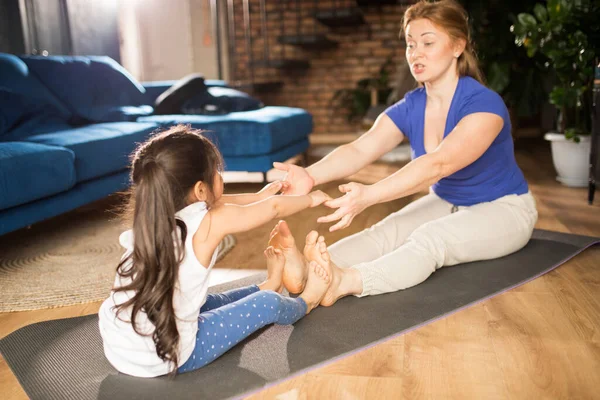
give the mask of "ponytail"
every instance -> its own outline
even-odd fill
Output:
[[[137,313],[143,311],[156,328],[152,335],[158,357],[174,365],[171,374],[176,370],[178,363],[178,352],[179,336],[173,304],[173,294],[178,275],[179,266],[183,257],[183,244],[173,240],[173,232],[176,232],[176,226],[181,226],[183,243],[187,234],[185,224],[175,218],[176,208],[173,194],[164,170],[153,159],[143,165],[143,177],[133,193],[133,220],[134,248],[131,256],[132,268],[124,271],[125,260],[119,264],[118,271],[122,277],[132,278],[132,283],[115,290],[134,290],[135,294],[130,300],[117,307],[122,309],[132,305],[131,323],[136,333],[141,334],[135,320]]]
[[[158,357],[172,366],[171,374],[176,374],[178,363],[179,335],[173,303],[173,297],[179,277],[179,267],[185,255],[184,245],[187,235],[185,223],[175,217],[176,212],[187,206],[190,192],[198,181],[204,182],[211,191],[215,176],[222,168],[223,163],[218,148],[198,131],[183,125],[178,125],[153,137],[139,147],[132,156],[131,179],[133,183],[127,209],[133,222],[133,251],[117,266],[117,274],[131,281],[128,285],[113,289],[116,291],[132,291],[136,294],[126,302],[116,306],[117,313],[131,306],[131,321],[134,331],[141,335],[152,335]],[[145,313],[155,327],[154,333],[140,332],[135,320],[139,312]],[[181,228],[181,240],[176,240],[177,227]]]

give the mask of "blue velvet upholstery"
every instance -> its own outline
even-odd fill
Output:
[[[100,122],[120,122],[135,121],[140,117],[152,115],[154,110],[152,106],[144,105],[138,106],[115,106],[95,107],[88,112],[87,116],[91,121]]]
[[[208,130],[205,135],[213,140],[225,157],[232,156],[253,156],[271,153],[299,140],[306,138],[312,130],[312,115],[300,108],[268,106],[257,110],[213,116],[205,115],[171,115],[142,117],[137,121],[152,122],[167,126],[179,123],[188,124],[197,129]]]
[[[31,143],[15,142],[0,142],[0,210],[5,209],[68,190],[75,184],[74,155],[73,151],[64,148]]]
[[[69,190],[47,198],[35,201],[5,210],[0,210],[0,235],[10,232],[43,220],[49,218],[59,215],[94,201],[99,200],[113,193],[125,190],[129,187],[129,175],[128,171],[123,171],[118,173],[99,178],[95,180],[77,184]]]
[[[0,137],[9,131],[21,121],[30,113],[29,106],[27,99],[23,96],[3,87],[0,87]]]
[[[273,168],[273,162],[277,161],[281,162],[306,151],[309,147],[309,140],[305,137],[299,141],[289,144],[285,147],[271,153],[257,156],[234,156],[225,158],[225,170],[230,171],[264,172]]]
[[[43,133],[63,128],[67,128],[70,126],[62,119],[60,110],[51,103],[40,102],[7,88],[0,87],[0,141],[17,141],[26,136],[37,133]]]
[[[60,117],[65,121],[70,119],[72,115],[70,111],[35,77],[30,72],[26,64],[16,56],[4,53],[0,53],[0,86],[7,88],[16,93],[28,97],[31,103],[46,104],[52,105],[58,112]]]
[[[119,63],[107,56],[87,56],[91,61],[91,71],[93,75],[87,77],[92,78],[98,81],[101,85],[103,89],[103,93],[106,97],[103,102],[104,104],[128,106],[135,105],[145,105],[145,87],[140,83],[124,68]],[[114,95],[118,96],[116,101]]]
[[[30,136],[26,140],[30,142],[64,147],[73,151],[75,155],[75,163],[76,179],[78,183],[126,169],[129,162],[129,156],[138,143],[145,141],[155,129],[156,125],[148,123],[122,122],[114,122],[89,125],[71,129],[67,131],[58,131],[45,134]]]
[[[96,122],[122,121],[133,120],[140,115],[147,115],[147,112],[138,112],[134,114],[121,113],[119,107],[126,106],[139,106],[145,104],[145,88],[136,81],[117,63],[108,57],[58,56],[43,57],[39,56],[23,56],[21,58],[36,77],[78,117],[85,121]]]

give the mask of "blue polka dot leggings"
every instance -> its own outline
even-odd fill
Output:
[[[202,367],[219,357],[254,332],[272,323],[283,325],[293,324],[306,314],[307,306],[301,297],[293,298],[283,296],[273,291],[260,291],[257,285],[247,287],[236,289],[219,294],[209,294],[205,303],[200,311],[195,347],[193,353],[185,363],[177,369],[179,373],[191,371]]]

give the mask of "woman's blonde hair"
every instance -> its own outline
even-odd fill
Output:
[[[465,9],[458,3],[454,0],[442,0],[434,2],[425,0],[421,0],[407,9],[404,14],[403,21],[403,33],[411,21],[419,19],[426,19],[445,30],[452,40],[465,40],[466,45],[464,50],[457,60],[458,71],[460,76],[469,76],[484,84],[484,78],[482,73],[479,68],[477,59],[470,41],[470,31],[468,21],[468,15]]]

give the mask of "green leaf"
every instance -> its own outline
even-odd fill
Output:
[[[563,106],[565,98],[565,92],[563,88],[558,86],[555,86],[549,95],[550,103],[557,106],[559,108]]]
[[[502,93],[506,88],[510,82],[510,65],[506,63],[501,64],[497,62],[494,62],[490,64],[487,76],[488,78],[488,84],[490,88],[498,93]]]
[[[566,139],[573,139],[575,135],[574,129],[570,128],[568,129],[566,129],[564,133]]]
[[[527,28],[532,29],[537,25],[537,21],[536,20],[531,14],[525,13],[521,13],[517,16],[518,20],[523,26]]]
[[[546,22],[548,21],[548,14],[546,9],[542,4],[538,3],[534,6],[534,13],[536,17],[539,21]]]
[[[550,18],[551,20],[560,16],[561,8],[561,0],[548,0],[547,3],[547,12]]]
[[[572,140],[576,143],[579,143],[581,139],[579,135],[584,134],[586,134],[580,130],[576,128],[569,128],[567,129],[566,129],[564,134],[566,139],[571,140]]]
[[[517,38],[521,39],[521,41],[525,38],[528,32],[528,29],[519,22],[517,21],[513,26],[513,32]]]

